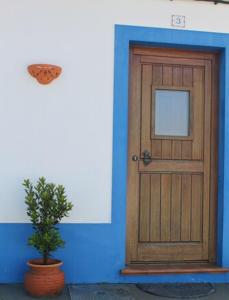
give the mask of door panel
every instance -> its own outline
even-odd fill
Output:
[[[149,241],[154,242],[164,242],[168,241],[177,242],[183,242],[187,241],[200,242],[202,235],[202,210],[203,180],[202,175],[192,175],[180,173],[158,174],[153,173],[151,174],[142,173],[140,177],[140,212],[139,229],[140,227],[139,238],[140,243]]]
[[[146,149],[151,150],[153,160],[154,159],[176,159],[203,160],[203,140],[204,110],[203,69],[197,68],[193,68],[193,76],[194,78],[192,87],[186,88],[182,85],[178,86],[172,85],[170,87],[156,84],[155,82],[158,82],[158,78],[155,78],[152,84],[152,66],[144,65],[142,67],[142,112],[141,121],[141,153]],[[171,137],[169,136],[156,136],[154,125],[155,116],[150,114],[151,109],[154,113],[155,101],[154,96],[156,90],[175,91],[186,91],[190,93],[190,118],[189,123],[190,131],[190,135],[186,137],[176,136]],[[177,68],[175,69],[181,69],[181,67]],[[151,136],[151,131],[152,133],[152,139]],[[183,67],[181,71],[183,72]],[[158,66],[156,66],[157,70]],[[176,70],[175,74],[177,74]]]
[[[188,51],[171,51],[164,49],[142,48],[133,48],[131,56],[129,115],[129,153],[128,176],[127,231],[127,263],[133,263],[214,261],[215,225],[209,223],[215,220],[216,182],[215,175],[211,176],[211,170],[216,173],[215,157],[211,156],[211,148],[216,149],[216,132],[212,133],[211,128],[217,127],[216,118],[212,118],[212,107],[216,107],[213,88],[213,80],[215,76],[213,68],[216,59],[215,55],[200,53]],[[210,196],[210,189],[213,185],[214,193]],[[218,153],[214,149],[214,154]]]

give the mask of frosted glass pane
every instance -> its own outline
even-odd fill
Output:
[[[155,135],[178,136],[188,136],[189,134],[189,91],[165,90],[156,90],[155,95]]]

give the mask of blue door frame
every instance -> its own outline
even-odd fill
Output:
[[[141,27],[121,25],[115,25],[115,51],[114,96],[114,116],[113,139],[113,198],[112,223],[122,223],[120,231],[121,238],[125,240],[126,206],[127,155],[128,133],[128,96],[129,64],[129,49],[131,44],[138,45],[148,45],[207,51],[215,51],[220,52],[220,84],[219,107],[219,168],[218,185],[219,189],[218,196],[217,246],[217,264],[225,267],[229,267],[229,240],[227,236],[229,229],[229,117],[229,99],[229,85],[225,84],[229,81],[229,34],[180,30]],[[228,281],[227,275],[214,276],[215,280],[224,277],[223,281]],[[200,276],[193,275],[192,278],[196,278]]]

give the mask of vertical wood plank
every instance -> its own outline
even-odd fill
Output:
[[[152,127],[151,120],[151,107],[152,91],[151,87],[152,81],[152,66],[150,65],[143,65],[142,68],[142,107],[141,112],[142,110],[141,119],[141,152],[143,152],[146,150],[150,151],[151,147],[151,125]]]
[[[194,138],[192,146],[192,159],[196,160],[200,160],[203,159],[203,125],[204,119],[203,121],[204,111],[204,96],[203,83],[204,73],[203,69],[197,68],[194,69],[193,78],[194,89],[193,102],[194,111],[193,114],[193,130]],[[210,126],[210,124],[207,125]]]
[[[182,201],[181,220],[181,240],[184,241],[190,241],[190,237],[191,217],[191,175],[182,175],[182,197],[181,201]]]
[[[162,65],[158,65],[157,64],[153,65],[153,75],[152,77],[153,85],[162,85],[163,79],[163,69]],[[153,139],[152,141],[151,139],[151,150],[152,158],[157,159],[161,159],[162,147],[162,145],[161,140],[157,140]],[[155,113],[155,110],[154,112],[151,113]]]
[[[157,140],[153,139],[151,143],[151,150],[152,158],[155,159],[161,159],[162,147],[162,145],[161,140]]]
[[[193,85],[193,68],[191,67],[184,67],[183,70],[183,86],[186,87],[192,87]]]
[[[182,78],[182,67],[173,67],[173,85],[176,86],[182,86],[183,83]]]
[[[172,177],[172,189],[171,208],[171,241],[180,241],[181,235],[181,220],[180,216],[181,212],[181,175],[173,174]]]
[[[202,231],[202,215],[203,211],[202,202],[202,192],[203,188],[202,181],[202,176],[200,175],[192,175],[192,207],[191,212],[192,210],[191,223],[191,240],[194,241],[201,241]]]
[[[163,85],[170,86],[172,85],[173,75],[172,67],[170,66],[168,66],[164,65],[163,68]]]
[[[162,140],[162,159],[171,159],[172,155],[172,144],[171,140]]]
[[[150,218],[151,225],[150,228],[150,240],[151,242],[155,242],[160,241],[160,230],[161,204],[161,194],[160,190],[161,182],[160,174],[152,174],[151,177],[151,199]]]
[[[169,174],[162,174],[161,177],[161,241],[170,241],[171,235],[171,187],[171,175]]]
[[[150,175],[146,174],[142,174],[141,177],[140,197],[140,219],[139,217],[140,222],[139,239],[141,242],[145,242],[149,241],[150,231],[149,233],[150,227]]]
[[[163,72],[162,65],[155,64],[154,66],[153,64],[153,84],[156,85],[162,85],[163,79]]]
[[[176,140],[172,141],[172,159],[181,159],[182,150],[181,147],[181,141],[174,141]]]
[[[162,85],[163,81],[163,69],[162,65],[153,65],[153,85]],[[151,142],[151,149],[152,157],[155,159],[161,159],[162,145],[161,140],[154,140],[154,138]],[[155,113],[154,111],[153,113]]]
[[[216,261],[216,229],[217,211],[218,179],[218,138],[217,140],[218,134],[218,127],[219,109],[218,105],[219,101],[218,102],[219,86],[219,57],[214,57],[214,60],[212,62],[212,78],[211,82],[212,88],[212,103],[211,112],[215,112],[211,114],[211,168],[210,175],[211,173],[210,192],[210,218],[209,222],[210,226],[209,231],[210,231],[209,238],[209,261],[215,263]]]
[[[193,159],[192,158],[192,141],[183,141],[181,142],[182,148],[182,159],[189,160]]]
[[[203,259],[209,258],[209,234],[210,226],[209,228],[210,208],[210,189],[211,155],[211,125],[210,127],[211,122],[212,88],[212,77],[211,70],[212,66],[210,61],[205,61],[205,70],[204,77],[205,81],[204,92],[205,96],[204,109],[204,163],[204,178],[203,201]]]
[[[127,262],[134,261],[137,259],[137,246],[139,235],[138,221],[139,215],[139,196],[140,190],[139,183],[140,183],[138,171],[138,165],[132,162],[131,158],[133,154],[140,152],[140,144],[139,142],[141,119],[141,71],[140,56],[131,55],[131,67],[130,88],[129,111],[129,122],[128,126],[129,130],[128,143],[128,155],[129,159],[128,164],[128,179],[127,186],[128,184],[127,201],[127,235],[126,254]]]

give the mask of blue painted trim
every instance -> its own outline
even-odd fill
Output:
[[[220,112],[219,129],[219,180],[218,223],[218,243],[217,256],[218,264],[228,268],[229,264],[229,243],[226,235],[229,228],[229,221],[227,221],[229,214],[229,205],[227,199],[229,195],[229,188],[227,188],[229,180],[229,165],[226,163],[229,158],[229,142],[229,126],[226,116],[229,109],[229,93],[228,87],[225,83],[229,80],[229,66],[228,62],[229,46],[229,35],[217,33],[176,30],[130,26],[116,25],[115,29],[115,79],[114,102],[114,137],[113,186],[114,191],[119,193],[122,199],[121,204],[126,203],[126,178],[128,129],[127,125],[128,111],[127,105],[128,99],[128,72],[129,48],[131,44],[149,45],[178,48],[191,49],[199,49],[209,51],[216,51],[221,53],[220,70],[220,98],[219,108]],[[122,169],[119,165],[116,170],[116,153],[118,153],[118,160],[123,163]],[[118,210],[117,205],[113,198],[113,212],[115,215]],[[120,180],[117,186],[115,179],[117,170],[119,173]],[[194,280],[200,276],[189,276]],[[218,278],[222,275],[215,275],[211,278]],[[123,229],[125,228],[125,224],[123,224]],[[179,276],[173,276],[178,279]]]
[[[213,50],[221,50],[220,91],[219,156],[219,203],[218,216],[220,221],[218,225],[218,260],[224,267],[229,267],[229,240],[227,236],[229,229],[229,182],[229,119],[225,118],[229,115],[229,87],[226,83],[229,79],[229,35],[225,34],[140,27],[116,25],[115,30],[114,112],[113,141],[112,224],[60,224],[60,230],[66,242],[66,249],[61,249],[54,255],[64,261],[63,268],[66,274],[66,280],[70,283],[84,283],[107,282],[121,283],[150,282],[229,282],[229,274],[212,274],[140,276],[127,277],[121,276],[119,272],[125,265],[126,199],[127,161],[128,105],[128,65],[129,45],[133,43],[171,47]],[[33,249],[26,245],[27,238],[32,233],[31,224],[0,224],[0,283],[21,282],[27,268],[25,263],[29,258],[36,257],[37,253]]]
[[[229,281],[228,275],[217,275],[201,274],[191,275],[135,276],[127,277],[119,275],[119,271],[124,265],[124,252],[125,242],[122,236],[120,240],[119,233],[115,225],[107,224],[63,224],[59,226],[66,243],[65,249],[60,249],[54,256],[64,261],[63,269],[66,276],[66,282],[71,283],[99,283],[104,282],[115,283],[158,282],[227,282]],[[26,244],[27,238],[32,233],[32,228],[30,224],[0,224],[0,283],[7,283],[22,282],[25,273],[27,269],[26,262],[27,260],[38,256],[37,252]]]

